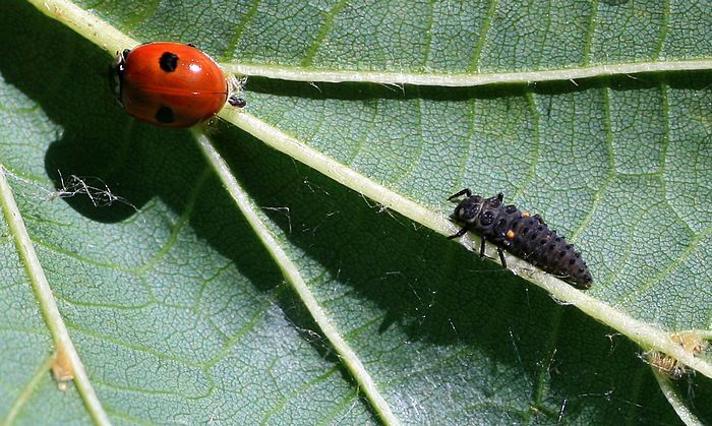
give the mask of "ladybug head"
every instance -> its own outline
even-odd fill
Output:
[[[483,198],[477,195],[474,195],[461,201],[456,208],[452,216],[453,219],[459,222],[466,223],[473,223],[480,213],[483,207]]]

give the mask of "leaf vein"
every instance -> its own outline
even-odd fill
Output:
[[[498,6],[498,0],[490,0],[488,8],[483,20],[478,41],[474,47],[471,60],[467,70],[471,72],[479,72],[481,54],[484,47],[487,42],[487,37]]]
[[[24,406],[31,398],[35,390],[39,384],[47,375],[54,360],[54,357],[50,355],[42,362],[18,396],[10,406],[6,417],[2,422],[2,426],[8,426],[13,424],[17,416],[21,413]]]
[[[306,52],[305,55],[300,64],[303,67],[307,67],[311,66],[316,54],[331,30],[333,26],[334,19],[343,9],[348,4],[348,0],[339,0],[325,15],[323,22],[314,40]]]
[[[596,22],[598,11],[599,0],[591,0],[591,15],[589,23],[589,26],[584,43],[582,57],[582,61],[581,65],[585,66],[591,63],[592,57],[592,47],[596,29]]]
[[[95,392],[80,358],[69,335],[66,325],[58,309],[51,289],[41,264],[38,258],[7,180],[4,167],[0,164],[0,201],[7,225],[15,240],[16,248],[24,265],[27,275],[40,306],[40,310],[44,318],[54,342],[56,351],[62,351],[67,354],[68,362],[72,369],[74,378],[78,390],[90,415],[97,424],[110,424],[109,420],[98,397]]]
[[[235,32],[231,38],[222,56],[221,55],[222,60],[226,60],[231,57],[237,47],[238,44],[241,39],[244,32],[256,15],[258,9],[261,2],[261,0],[253,0],[252,4],[243,18],[236,28]]]
[[[530,151],[532,159],[530,163],[528,171],[521,184],[517,186],[516,190],[512,196],[513,199],[520,197],[524,192],[527,187],[531,184],[536,176],[536,171],[541,155],[540,118],[536,102],[535,95],[531,92],[527,92],[525,95],[531,117],[532,146]]]

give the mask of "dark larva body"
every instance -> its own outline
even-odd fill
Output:
[[[503,193],[487,199],[473,194],[466,188],[450,197],[450,200],[465,195],[464,199],[460,201],[451,218],[463,225],[461,231],[449,238],[461,237],[469,230],[483,237],[480,255],[484,255],[484,242],[489,241],[498,247],[502,264],[507,267],[501,250],[505,250],[548,272],[560,276],[577,288],[586,289],[592,285],[592,277],[580,254],[561,236],[549,228],[540,216],[521,211],[514,205],[503,205]]]

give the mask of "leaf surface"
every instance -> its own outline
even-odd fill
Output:
[[[370,84],[307,84],[255,78],[248,81],[248,115],[323,156],[304,166],[264,145],[282,148],[268,137],[258,139],[226,122],[209,134],[262,221],[261,229],[244,219],[190,132],[155,129],[130,120],[114,101],[104,77],[112,58],[105,51],[20,1],[0,4],[0,115],[0,160],[59,309],[102,408],[114,423],[202,422],[363,424],[380,422],[372,394],[360,391],[360,377],[368,375],[394,415],[404,423],[609,423],[674,424],[679,421],[640,355],[645,350],[608,327],[605,314],[610,311],[659,330],[659,335],[692,329],[711,334],[710,206],[712,202],[711,77],[708,71],[619,76],[578,82],[549,82],[545,71],[604,64],[709,60],[709,17],[703,2],[667,2],[659,9],[636,2],[573,2],[561,8],[503,2],[469,4],[374,2],[357,8],[345,2],[263,2],[230,4],[77,3],[139,40],[177,39],[196,43],[227,64],[310,70],[401,72],[428,75],[526,72],[542,73],[539,85],[474,88],[418,87],[393,88]],[[587,294],[610,309],[589,316],[571,306],[561,306],[540,289],[443,238],[444,229],[424,220],[410,221],[409,201],[443,220],[452,210],[444,198],[466,185],[485,195],[502,191],[510,201],[539,214],[582,249],[597,282]],[[1,385],[1,417],[21,423],[88,422],[95,414],[74,384],[61,394],[47,368],[56,347],[9,229],[3,228]],[[699,373],[689,385],[680,382],[677,391],[700,419],[709,419],[710,379]],[[316,320],[273,254],[277,250],[286,254],[323,312]],[[361,189],[352,178],[336,182],[320,174],[336,164],[383,193],[368,200],[349,188]],[[325,318],[356,356],[364,371],[349,368],[318,320]],[[93,196],[106,195],[104,184],[118,197],[109,206],[95,207],[78,182],[93,184]],[[273,239],[266,248],[259,234],[266,230]],[[17,21],[33,32],[16,32]],[[379,208],[380,201],[399,213]]]

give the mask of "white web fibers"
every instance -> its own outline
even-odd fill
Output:
[[[100,177],[88,176],[80,176],[72,174],[65,177],[59,169],[57,172],[60,180],[58,188],[51,190],[42,185],[11,172],[4,168],[2,172],[13,180],[22,184],[26,187],[31,188],[47,201],[52,201],[56,199],[65,199],[77,197],[86,197],[93,206],[97,208],[111,206],[117,203],[128,206],[137,211],[137,207],[124,198],[113,193],[109,186]]]
[[[94,207],[107,207],[116,203],[120,203],[132,207],[135,211],[137,208],[126,199],[113,193],[109,187],[101,178],[95,177],[84,177],[71,174],[65,179],[58,169],[60,180],[60,188],[50,194],[50,200],[56,198],[71,198],[79,196],[86,196]]]

